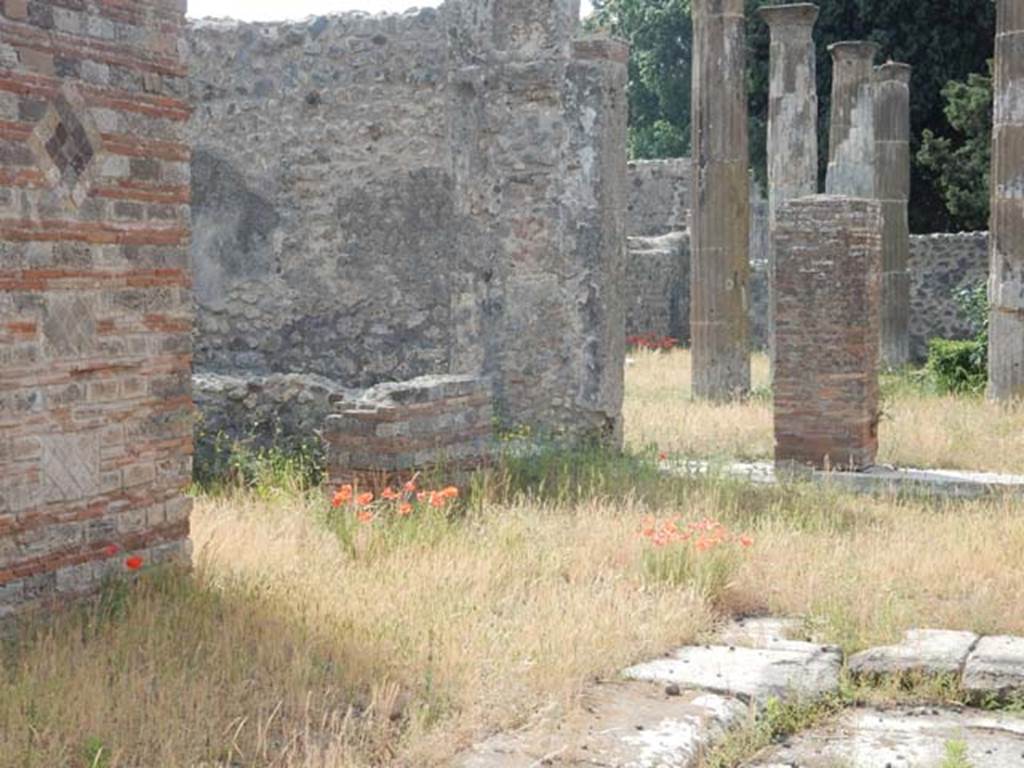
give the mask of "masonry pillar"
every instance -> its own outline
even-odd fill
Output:
[[[744,0],[695,0],[692,6],[694,32],[692,82],[692,151],[693,155],[691,321],[693,360],[693,395],[698,398],[724,401],[746,394],[750,387],[750,343],[748,309],[750,204],[745,51]]]
[[[908,217],[910,186],[910,84],[912,68],[906,64],[889,62],[877,68],[875,79],[876,134],[875,138],[876,160],[875,184],[877,197],[882,204],[883,222],[883,255],[881,337],[882,362],[887,368],[898,369],[909,364],[910,280],[908,269],[910,239]]]
[[[55,3],[8,0],[0,4],[0,305],[0,621],[28,607],[49,607],[98,590],[105,579],[163,562],[188,559],[190,501],[183,492],[191,479],[192,440],[189,149],[184,132],[191,110],[185,98],[187,67],[183,58],[184,2]]]
[[[997,33],[995,49],[994,116],[992,171],[991,238],[989,377],[989,394],[993,399],[1007,400],[1024,396],[1024,2],[1020,0],[997,0]]]
[[[593,437],[615,444],[620,439],[625,326],[621,275],[625,261],[625,51],[615,41],[573,41],[579,7],[575,0],[504,0],[490,4],[467,0],[451,0],[443,6],[450,28],[449,136],[453,149],[459,239],[454,247],[452,372],[486,375],[493,384],[497,416],[506,427],[530,426],[536,434]]]
[[[786,202],[778,210],[774,241],[777,269],[777,354],[774,375],[776,462],[780,467],[808,466],[820,469],[864,469],[874,464],[878,446],[882,212],[879,201],[828,196],[814,196]]]
[[[833,75],[829,154],[826,190],[827,194],[866,198],[875,198],[875,155],[874,60],[879,47],[874,43],[863,41],[835,43],[829,47],[833,60]]]
[[[767,160],[768,164],[769,230],[774,229],[777,207],[788,200],[812,195],[817,192],[818,166],[818,108],[815,47],[813,37],[813,29],[819,13],[818,6],[807,3],[762,7],[758,12],[769,26],[771,37]],[[774,360],[774,329],[776,309],[774,295],[774,259],[769,246],[769,297],[768,340],[770,355]]]

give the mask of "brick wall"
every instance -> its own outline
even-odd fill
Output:
[[[775,235],[777,315],[776,319],[775,410],[776,462],[827,468],[866,468],[874,463],[878,448],[881,272],[881,208],[878,201],[825,196],[815,196],[787,202],[779,207]]]
[[[191,446],[189,240],[189,151],[183,137],[190,110],[184,100],[186,69],[182,56],[183,0],[100,2],[93,0],[1,0],[0,15],[0,618],[23,606],[63,600],[93,590],[107,573],[122,571],[128,555],[140,555],[147,564],[187,555],[190,503],[181,493],[189,479]]]
[[[388,484],[396,485],[418,472],[479,466],[487,460],[493,440],[493,415],[489,383],[484,379],[467,376],[429,376],[406,382],[383,384],[368,391],[354,402],[339,401],[338,412],[327,417],[324,430],[329,484],[355,483],[361,488],[378,490]]]

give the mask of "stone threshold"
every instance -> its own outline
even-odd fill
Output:
[[[861,472],[835,471],[801,471],[797,473],[778,473],[773,462],[766,461],[718,463],[704,460],[660,461],[660,470],[678,476],[723,477],[770,485],[804,481],[857,493],[874,494],[912,494],[969,499],[1001,494],[1024,495],[1024,476],[942,469],[918,469],[877,466]]]
[[[767,618],[733,622],[711,644],[686,647],[625,670],[618,679],[594,684],[584,694],[580,705],[562,719],[540,720],[517,732],[496,734],[454,759],[455,768],[519,768],[603,766],[607,768],[699,768],[710,752],[734,730],[753,723],[761,706],[772,700],[808,703],[838,693],[844,665],[852,676],[896,674],[957,675],[963,690],[984,699],[1024,694],[1024,637],[979,637],[971,633],[940,630],[910,630],[898,645],[867,650],[845,661],[839,648],[789,638],[801,630],[798,620]],[[849,768],[912,768],[942,764],[950,749],[963,751],[973,767],[1024,766],[1024,715],[947,705],[899,705],[890,707],[849,707],[816,727],[772,745],[742,764],[747,768],[830,768],[838,763]]]

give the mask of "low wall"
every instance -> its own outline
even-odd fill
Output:
[[[493,440],[493,414],[490,383],[485,379],[469,376],[429,376],[406,382],[383,384],[369,390],[355,401],[341,400],[336,405],[339,410],[326,418],[324,429],[328,480],[332,486],[350,482],[363,488],[376,489],[408,479],[418,472],[480,465],[487,460]]]
[[[986,282],[989,274],[989,238],[986,232],[920,235],[911,237],[909,266],[911,289],[910,342],[911,360],[922,363],[926,358],[929,340],[934,338],[965,339],[973,337],[975,330],[961,312],[955,297],[957,292]]]

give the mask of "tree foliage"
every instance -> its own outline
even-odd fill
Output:
[[[933,170],[924,166],[918,157],[925,128],[942,137],[955,130],[948,118],[943,90],[952,81],[967,81],[969,74],[984,72],[993,51],[995,12],[991,0],[818,0],[821,11],[815,34],[818,50],[819,125],[822,174],[826,165],[831,83],[831,59],[826,46],[839,40],[870,39],[881,44],[881,58],[910,63],[914,68],[911,95],[913,150],[911,225],[914,231],[937,231],[966,226],[972,214],[951,212],[947,207],[945,191]],[[596,0],[590,26],[603,28],[630,41],[633,47],[630,69],[631,151],[635,157],[673,156],[688,153],[690,125],[690,63],[692,44],[689,0]],[[760,176],[764,176],[767,111],[769,32],[756,12],[765,0],[747,0],[751,139],[751,163]],[[981,166],[980,158],[971,157],[972,165]]]
[[[930,174],[943,198],[951,219],[963,229],[978,230],[987,228],[990,208],[989,187],[991,153],[993,81],[991,76],[971,74],[966,81],[952,81],[941,91],[946,101],[945,116],[955,135],[939,137],[928,127],[923,131],[921,148],[917,156],[918,164]]]

